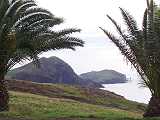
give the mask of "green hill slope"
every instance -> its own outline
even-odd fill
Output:
[[[76,101],[67,99],[51,98],[41,96],[32,94],[17,92],[10,92],[10,100],[11,98],[10,105],[10,110],[11,111],[7,112],[0,113],[0,120],[48,120],[54,120],[57,118],[63,118],[63,120],[68,118],[77,120],[79,118],[93,118],[101,120],[103,119],[110,120],[118,119],[131,118],[137,118],[142,117],[138,114],[137,114],[123,110],[111,108],[106,108],[102,106],[100,106],[89,104],[83,103]]]
[[[124,99],[123,97],[110,92],[97,89],[91,89],[82,87],[74,86],[51,84],[40,84],[29,82],[24,81],[8,80],[9,87],[10,91],[10,111],[6,112],[0,112],[0,120],[159,120],[154,118],[152,119],[142,119],[143,110],[145,109],[145,105]]]
[[[17,91],[30,93],[39,95],[46,96],[52,98],[59,98],[75,100],[80,102],[85,103],[99,105],[106,107],[109,107],[116,108],[133,112],[141,113],[142,114],[144,112],[145,108],[145,104],[142,104],[135,102],[127,100],[123,97],[114,93],[111,92],[98,89],[89,88],[77,86],[64,85],[60,84],[41,84],[25,81],[12,80],[8,80],[9,88],[9,90],[13,91]]]

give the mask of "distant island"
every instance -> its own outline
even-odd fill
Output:
[[[110,84],[123,83],[127,82],[126,77],[125,75],[112,70],[93,71],[92,72],[84,73],[80,75],[77,75],[71,67],[70,65],[69,65],[65,62],[57,57],[53,56],[54,57],[46,58],[44,57],[39,59],[40,63],[41,63],[39,68],[36,68],[33,64],[32,62],[21,67],[9,71],[6,77],[8,79],[26,80],[29,81],[41,83],[56,83],[74,85],[78,85],[88,87],[101,88],[103,87],[102,84]]]
[[[114,84],[121,83],[125,83],[127,82],[126,75],[113,70],[103,70],[101,71],[93,71],[86,73],[81,74],[80,76],[84,79],[92,80],[92,81],[103,84]]]

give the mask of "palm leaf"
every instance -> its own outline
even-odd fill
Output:
[[[70,34],[77,32],[80,32],[80,29],[78,29],[70,28],[58,31],[54,31],[51,28],[62,23],[63,23],[63,19],[58,17],[55,17],[52,13],[45,9],[41,8],[39,8],[33,0],[13,0],[9,2],[11,3],[5,2],[8,0],[1,0],[0,3],[0,44],[0,59],[6,61],[5,64],[5,71],[9,70],[10,69],[17,63],[26,60],[32,60],[39,65],[38,59],[38,55],[42,53],[42,52],[46,52],[50,50],[66,49],[70,49],[75,50],[76,45],[77,46],[83,46],[84,42],[80,39],[75,37],[71,37]],[[2,53],[8,56],[4,58],[1,54]]]
[[[118,23],[108,15],[107,14],[108,19],[112,22],[116,29],[119,35],[119,37],[114,37],[116,36],[101,27],[101,29],[108,37],[119,49],[124,56],[128,59],[135,68],[140,75],[142,79],[142,82],[143,86],[147,86],[150,90],[153,96],[160,96],[160,79],[159,81],[160,75],[160,67],[159,69],[160,63],[160,26],[160,16],[157,11],[158,10],[154,4],[153,0],[149,1],[150,0],[147,0],[147,6],[148,6],[144,13],[142,25],[142,29],[139,29],[135,20],[127,11],[121,8],[120,9],[123,18],[127,28],[127,34],[126,32],[124,33],[120,26],[121,25],[116,24]]]

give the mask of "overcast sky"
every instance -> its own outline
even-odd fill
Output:
[[[132,70],[130,66],[127,66],[127,65],[124,58],[120,53],[116,47],[114,45],[104,34],[98,27],[100,26],[104,28],[114,32],[114,30],[111,24],[107,19],[106,14],[108,14],[114,18],[123,26],[121,17],[120,12],[118,8],[119,7],[125,8],[127,10],[133,15],[138,22],[140,26],[144,10],[146,6],[146,0],[36,0],[39,6],[40,6],[47,9],[52,12],[55,16],[59,17],[63,17],[65,21],[64,24],[60,25],[63,28],[67,28],[74,27],[82,29],[82,32],[76,35],[85,41],[86,43],[84,48],[79,48],[78,47],[76,51],[67,50],[53,51],[40,55],[47,57],[52,56],[56,56],[62,59],[71,65],[73,69],[74,69],[77,74],[82,73],[94,70],[113,69],[126,74],[131,74]]]

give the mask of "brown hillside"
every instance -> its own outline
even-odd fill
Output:
[[[103,105],[105,107],[110,107],[117,108],[125,110],[140,112],[143,112],[145,108],[145,106],[146,105],[135,102],[127,100],[123,97],[112,92],[106,91],[100,89],[94,88],[96,89],[83,87],[77,86],[73,86],[58,84],[44,84],[36,83],[25,81],[11,80],[7,80],[8,82],[8,89],[11,91],[17,91],[24,92],[41,95],[46,96],[53,98],[60,98],[71,99],[82,102],[99,105]]]

